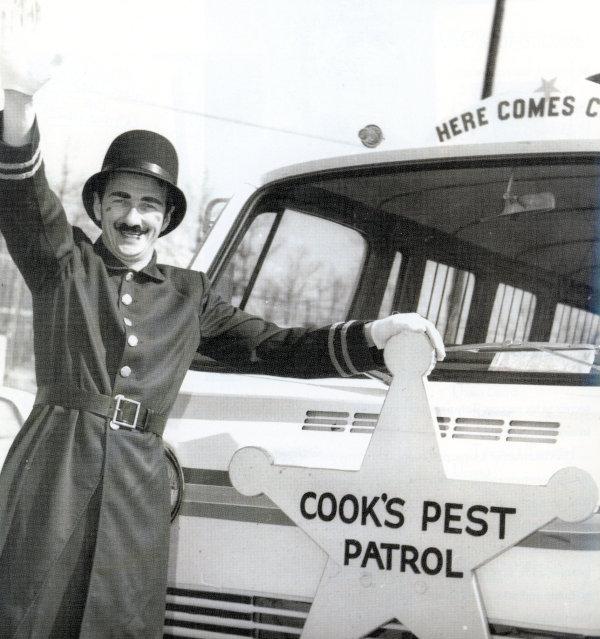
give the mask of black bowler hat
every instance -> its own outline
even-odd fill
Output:
[[[95,218],[93,210],[93,195],[101,189],[102,185],[113,172],[128,172],[153,177],[166,184],[169,192],[169,204],[174,207],[169,224],[160,235],[164,235],[175,229],[183,219],[186,209],[186,200],[182,191],[177,187],[178,165],[177,154],[174,147],[168,139],[154,132],[143,130],[132,130],[119,135],[111,144],[105,156],[101,171],[91,176],[86,182],[83,188],[82,197],[86,211],[95,224],[101,227],[101,223]]]

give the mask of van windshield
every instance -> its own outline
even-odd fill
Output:
[[[598,157],[564,154],[553,156],[510,156],[387,165],[329,171],[266,186],[252,208],[244,212],[230,249],[215,271],[215,283],[222,295],[241,307],[284,325],[318,326],[348,318],[373,319],[395,312],[417,312],[433,321],[450,347],[447,361],[437,367],[439,374],[456,375],[458,371],[475,371],[498,375],[508,371],[575,378],[598,378],[597,346],[600,342],[600,231],[599,224],[600,173]]]

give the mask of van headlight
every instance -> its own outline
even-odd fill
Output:
[[[179,511],[183,500],[184,486],[184,478],[182,469],[173,450],[168,444],[164,443],[165,454],[166,456],[170,490],[171,522],[173,522]]]

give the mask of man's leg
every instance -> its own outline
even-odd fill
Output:
[[[71,569],[71,575],[66,585],[60,606],[57,611],[55,620],[51,631],[48,635],[49,639],[78,638],[86,601],[90,575],[93,563],[101,494],[101,486],[99,486],[92,497],[86,516],[75,531],[69,546],[69,561],[72,565],[64,564],[63,574]],[[48,587],[53,587],[48,583]]]

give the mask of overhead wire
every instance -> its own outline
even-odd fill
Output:
[[[217,115],[190,108],[178,107],[162,103],[148,101],[136,98],[111,95],[103,92],[91,89],[86,89],[87,92],[117,101],[126,102],[173,111],[182,114],[199,116],[208,119],[240,125],[244,126],[312,139],[358,148],[362,148],[361,144],[314,134],[297,131],[290,129],[265,125],[240,119]]]

